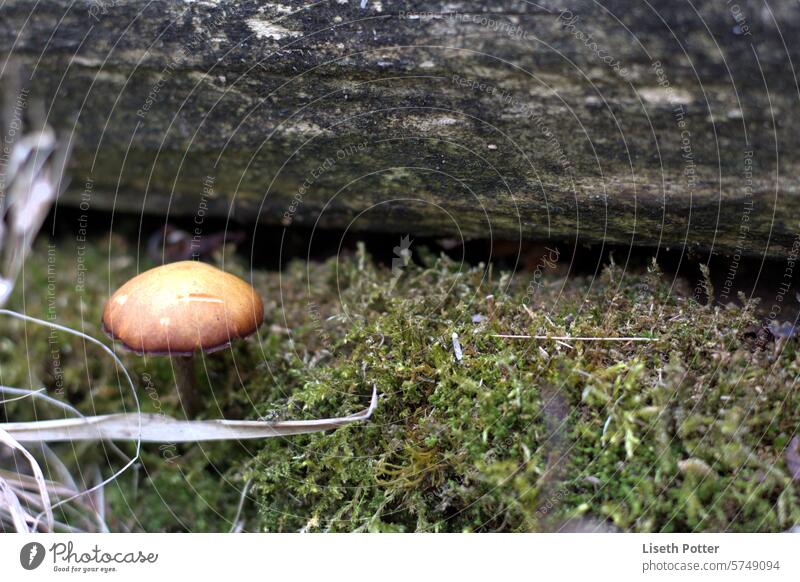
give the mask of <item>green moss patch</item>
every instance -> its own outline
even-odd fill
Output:
[[[498,271],[490,265],[469,266],[422,252],[421,264],[378,266],[363,247],[323,263],[293,261],[283,272],[252,271],[238,256],[226,255],[224,268],[252,280],[266,300],[267,320],[257,336],[202,360],[209,417],[295,419],[340,416],[364,409],[375,386],[381,397],[371,421],[326,433],[260,441],[144,447],[141,466],[107,488],[112,526],[118,529],[217,531],[232,528],[246,486],[239,527],[267,531],[548,531],[601,528],[631,531],[781,531],[800,523],[800,487],[785,466],[784,453],[800,422],[800,399],[796,385],[800,364],[796,340],[755,350],[743,332],[757,322],[753,307],[706,307],[676,293],[654,265],[646,272],[624,273],[612,264],[597,278]],[[73,243],[38,244],[12,307],[101,337],[99,317],[108,294],[140,269],[125,240],[94,241],[83,249],[81,272]],[[6,318],[0,346],[0,381],[8,386],[47,387],[88,414],[129,410],[134,403],[112,362],[93,346]],[[124,360],[137,382],[142,410],[179,416],[168,359],[125,355]],[[64,447],[55,449],[73,470],[95,464],[106,474],[120,462],[101,447]],[[494,334],[657,339],[652,342],[506,339]],[[9,418],[31,418],[29,403],[7,404]],[[54,414],[37,404],[38,415]],[[453,333],[463,355],[457,358]]]

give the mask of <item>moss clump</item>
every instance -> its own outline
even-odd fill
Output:
[[[283,273],[255,271],[253,281],[266,299],[267,323],[256,338],[204,360],[210,416],[284,418],[338,417],[364,408],[374,385],[380,393],[379,407],[369,422],[322,434],[200,446],[146,447],[138,480],[128,473],[108,493],[119,529],[168,530],[225,530],[231,527],[245,483],[249,490],[240,516],[246,529],[275,531],[547,531],[601,526],[634,531],[779,531],[800,523],[800,484],[792,481],[782,457],[800,422],[800,397],[794,387],[800,364],[796,342],[788,341],[781,351],[751,349],[742,332],[756,321],[752,308],[703,306],[674,292],[657,271],[625,274],[611,264],[597,279],[539,274],[531,288],[531,274],[497,271],[491,266],[468,266],[422,252],[421,263],[392,268],[375,264],[362,248],[324,263],[292,262]],[[88,251],[87,298],[79,304],[71,287],[75,270],[57,268],[58,321],[98,335],[99,312],[108,293],[137,271],[123,240],[112,240],[114,261],[107,263],[108,240]],[[91,348],[60,338],[66,398],[86,412],[119,410],[134,403],[119,383],[115,369]],[[0,380],[14,386],[53,382],[48,332],[5,321],[9,331],[0,349]],[[167,361],[124,357],[139,382],[143,409],[177,413]],[[28,266],[25,287],[14,300],[31,314],[47,316],[47,249],[44,244]],[[536,341],[493,337],[505,333],[579,337],[653,337],[656,342]],[[77,462],[113,466],[119,462],[85,452]],[[249,276],[245,263],[226,256],[225,268]],[[59,241],[57,253],[73,261],[74,249]],[[464,357],[456,358],[452,334],[457,335]]]

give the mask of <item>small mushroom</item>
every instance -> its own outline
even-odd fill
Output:
[[[195,261],[182,261],[154,268],[138,275],[119,288],[106,303],[102,319],[104,331],[113,339],[120,341],[124,347],[139,354],[166,355],[172,358],[175,369],[176,385],[180,399],[188,417],[193,417],[203,408],[194,368],[194,357],[198,350],[208,353],[228,347],[233,339],[246,337],[256,331],[263,320],[263,303],[256,290],[243,280],[209,265]]]

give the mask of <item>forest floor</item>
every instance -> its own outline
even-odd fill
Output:
[[[375,386],[380,397],[371,420],[326,433],[254,441],[183,445],[143,445],[140,465],[105,488],[110,529],[125,531],[226,531],[238,527],[252,531],[784,531],[800,524],[800,451],[796,451],[800,414],[800,352],[797,340],[756,333],[765,321],[755,302],[697,301],[654,263],[633,273],[609,262],[597,275],[567,276],[544,258],[538,270],[516,274],[489,264],[469,265],[422,250],[415,261],[381,265],[363,246],[323,262],[294,260],[280,270],[252,270],[241,254],[225,254],[224,269],[251,281],[265,299],[266,320],[258,334],[224,351],[203,357],[198,367],[205,389],[206,418],[308,419],[346,415],[364,409]],[[38,241],[10,307],[78,329],[106,341],[99,326],[103,304],[112,291],[153,262],[137,258],[128,241],[114,235],[83,244],[72,240]],[[41,388],[90,415],[131,410],[135,402],[112,360],[95,346],[61,333],[5,318],[0,339],[0,385]],[[181,416],[168,359],[119,352],[137,384],[142,410]],[[97,465],[106,477],[122,464],[105,447],[93,443],[52,447],[76,476]],[[18,401],[4,405],[8,421],[58,416],[46,405]],[[504,339],[503,334],[547,336],[543,339]],[[714,299],[711,282],[704,282],[703,292]],[[131,455],[134,446],[118,443]]]

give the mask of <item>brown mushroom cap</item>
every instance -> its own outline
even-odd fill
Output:
[[[181,261],[154,268],[136,276],[116,291],[107,302],[102,318],[104,330],[114,339],[121,341],[125,347],[138,353],[180,355],[188,355],[197,350],[212,351],[226,347],[232,339],[245,337],[254,332],[263,321],[263,303],[255,289],[239,278],[206,264],[195,261]]]

